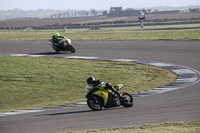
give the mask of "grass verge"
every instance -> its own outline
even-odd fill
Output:
[[[95,32],[72,32],[60,33],[64,36],[66,36],[73,40],[200,40],[200,35],[199,37],[200,31],[200,29],[185,29],[183,30],[164,30],[138,31],[124,31],[120,30],[120,31],[107,32],[103,31]],[[40,32],[31,31],[29,32],[24,32],[24,33],[20,31],[16,32],[5,32],[1,31],[0,34],[0,40],[47,40],[51,38],[54,33],[53,31],[45,32],[46,31]]]
[[[76,132],[65,132],[68,133],[101,133],[199,133],[200,131],[200,122],[185,122],[179,123],[180,122],[176,123],[166,123],[154,125],[145,125],[132,127],[122,128],[109,129],[97,130],[92,130]]]
[[[86,83],[86,77],[93,76],[104,81],[105,82],[109,82],[113,84],[121,83],[125,85],[124,91],[131,93],[136,93],[147,90],[162,86],[174,81],[176,77],[175,74],[167,70],[151,66],[148,66],[131,63],[102,61],[88,60],[66,59],[58,58],[48,58],[42,57],[38,58],[34,57],[22,57],[0,56],[0,69],[1,67],[0,76],[0,112],[7,112],[17,110],[38,108],[56,106],[70,104],[78,102],[81,102],[86,100],[84,96]]]

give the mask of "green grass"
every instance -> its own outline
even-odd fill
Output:
[[[131,127],[123,128],[107,129],[99,130],[95,130],[75,132],[65,132],[68,133],[199,133],[200,131],[200,122],[183,122],[181,123],[166,123],[154,125],[146,125]]]
[[[120,30],[122,31],[111,31],[113,32],[105,31],[101,31],[91,32],[88,30],[84,32],[85,31],[77,32],[79,31],[73,32],[68,31],[70,32],[61,33],[61,35],[66,36],[73,40],[200,40],[200,29],[186,29],[182,30],[156,30],[144,31],[146,30],[140,31],[126,31]],[[1,31],[0,34],[0,40],[47,40],[51,38],[54,33],[54,31],[46,31],[40,32],[42,31],[34,32],[36,31],[24,32],[19,31],[15,32],[9,32]]]
[[[109,82],[113,84],[121,83],[125,85],[124,91],[131,93],[136,93],[154,88],[165,85],[175,80],[176,76],[175,74],[167,70],[155,67],[136,64],[132,63],[116,62],[102,61],[88,60],[66,59],[61,58],[31,57],[20,57],[4,56],[0,56],[0,69],[1,67],[0,76],[0,112],[5,112],[17,110],[39,108],[63,105],[86,101],[85,95],[86,77],[93,76],[104,81],[105,82]]]
[[[167,30],[169,28],[174,28],[175,31],[177,27],[178,28],[184,28],[191,27],[189,28],[194,27],[200,27],[200,24],[186,24],[170,25],[163,25],[149,26],[145,26],[145,23],[143,29],[144,30],[150,30],[155,29],[153,30],[163,29]],[[138,23],[138,26],[128,27],[114,27],[100,28],[100,30],[98,30],[95,32],[99,31],[103,32],[108,31],[106,32],[113,31],[111,32],[116,31],[133,31],[140,30],[140,27]]]

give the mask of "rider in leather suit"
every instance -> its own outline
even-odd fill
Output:
[[[86,81],[89,86],[93,86],[93,88],[91,92],[89,93],[91,94],[96,91],[98,90],[98,89],[101,85],[105,85],[105,89],[109,89],[110,90],[119,96],[120,96],[120,93],[113,87],[111,83],[106,83],[106,85],[103,81],[99,80],[95,80],[95,78],[93,77],[89,77]],[[87,89],[86,87],[86,91],[87,93]]]
[[[54,43],[55,44],[59,45],[63,45],[63,43],[59,41],[63,38],[66,38],[62,36],[61,37],[59,33],[55,33],[52,37],[52,39]]]

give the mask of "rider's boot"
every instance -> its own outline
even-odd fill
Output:
[[[118,94],[116,95],[120,96],[120,94],[110,83],[106,83],[106,88],[111,90],[115,93],[113,94]]]

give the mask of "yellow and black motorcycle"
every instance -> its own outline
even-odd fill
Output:
[[[121,105],[125,107],[132,107],[134,103],[133,97],[129,94],[125,92],[120,92],[123,86],[122,84],[115,85],[114,87],[120,94],[120,96],[119,96],[110,90],[106,89],[104,84],[103,84],[97,89],[93,90],[93,86],[89,86],[89,84],[86,88],[86,92],[85,96],[87,97],[87,105],[93,110],[97,111],[102,110],[103,106],[105,108],[116,107]]]

